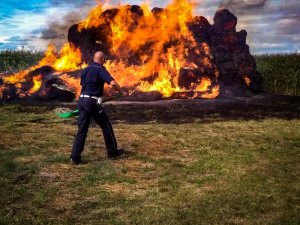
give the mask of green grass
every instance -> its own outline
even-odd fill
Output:
[[[270,55],[266,54],[264,55],[256,56],[257,67],[259,71],[263,75],[264,85],[265,90],[272,93],[279,94],[296,95],[300,95],[300,54],[295,53],[293,54],[276,54]]]
[[[57,118],[53,112],[43,107],[28,107],[5,105],[0,107],[0,126],[1,130],[0,143],[0,224],[92,224],[140,224],[206,224],[300,224],[299,202],[300,186],[299,180],[300,120],[266,119],[258,121],[254,120],[245,121],[241,120],[206,123],[199,122],[182,124],[134,124],[119,123],[114,126],[119,145],[129,151],[129,155],[119,160],[110,160],[106,158],[102,136],[99,127],[91,127],[83,156],[86,163],[78,166],[70,165],[68,158],[73,139],[76,132],[75,119],[65,120]]]

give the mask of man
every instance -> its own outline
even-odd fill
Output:
[[[113,78],[103,65],[105,61],[105,55],[102,51],[97,51],[94,55],[93,60],[94,62],[90,65],[82,72],[81,79],[81,83],[82,88],[80,97],[78,101],[79,118],[78,119],[78,131],[73,145],[72,152],[70,158],[73,163],[78,164],[82,162],[81,157],[81,153],[83,152],[86,138],[91,118],[100,126],[103,132],[108,158],[115,158],[120,155],[124,153],[123,149],[117,150],[117,143],[112,126],[104,110],[101,105],[101,101],[100,99],[103,95],[104,82],[105,83],[109,84],[123,95],[127,93],[123,91],[119,85]]]

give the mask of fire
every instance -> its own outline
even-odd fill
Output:
[[[110,24],[112,32],[111,39],[113,53],[120,59],[124,59],[117,63],[108,62],[106,65],[107,68],[123,86],[137,86],[137,89],[144,92],[155,91],[159,91],[165,97],[170,97],[175,92],[185,92],[190,91],[178,86],[178,81],[180,68],[189,67],[192,63],[186,57],[191,48],[195,48],[198,52],[207,55],[203,60],[202,64],[206,66],[213,67],[211,60],[209,46],[205,43],[201,46],[197,47],[197,43],[186,25],[193,19],[192,10],[192,4],[185,0],[176,0],[165,8],[159,15],[152,14],[146,5],[142,6],[144,14],[139,21],[138,25],[135,24],[135,19],[132,13],[128,10],[126,6],[121,7],[117,15]],[[151,44],[151,49],[146,55],[139,55],[141,65],[126,67],[126,59],[127,51],[137,52],[147,44]],[[207,77],[206,80],[210,84],[205,86],[201,83],[195,84],[195,91],[200,91],[205,92],[209,90],[212,82]],[[178,43],[165,50],[165,44],[173,41]],[[154,82],[144,81],[145,78],[157,75]],[[219,89],[214,88],[216,97]]]
[[[186,92],[190,91],[178,86],[178,79],[180,68],[189,67],[198,67],[192,62],[188,61],[186,56],[188,51],[193,47],[200,53],[207,55],[203,60],[202,64],[206,66],[213,67],[210,56],[210,50],[208,45],[204,43],[202,46],[196,47],[197,43],[186,25],[192,20],[192,4],[185,0],[176,0],[168,6],[158,15],[152,14],[146,5],[142,6],[144,14],[139,21],[138,25],[135,27],[135,19],[130,11],[127,10],[127,6],[121,7],[117,15],[110,24],[112,32],[111,39],[113,53],[121,60],[117,63],[109,61],[106,65],[107,68],[123,86],[137,86],[137,89],[144,92],[155,91],[159,91],[165,97],[170,97],[175,92]],[[126,51],[131,51],[136,52],[150,42],[151,48],[147,55],[139,55],[142,64],[134,66],[126,67]],[[199,91],[206,92],[210,87],[212,83],[208,77],[206,81],[210,84],[205,86],[201,83],[195,84],[195,91]],[[165,44],[173,41],[178,43],[165,51]],[[157,75],[154,82],[144,81],[145,78]],[[214,88],[215,95],[218,96],[218,89]]]
[[[29,96],[30,95],[38,91],[40,88],[42,84],[42,76],[40,75],[36,75],[38,76],[34,76],[33,79],[33,86],[28,92]]]
[[[246,75],[243,77],[245,82],[248,87],[250,86],[251,81],[247,75]]]
[[[65,81],[66,85],[73,91],[76,93],[76,97],[78,98],[80,94],[81,89],[80,86],[80,79],[78,79],[68,76],[70,75],[64,74],[59,77],[64,81]]]
[[[201,98],[214,98],[218,97],[219,93],[219,87],[220,89],[219,85],[215,85],[217,86],[214,86],[210,92],[205,93],[201,95]]]
[[[99,4],[98,6],[91,10],[89,14],[86,19],[79,24],[78,30],[81,31],[84,29],[95,27],[97,27],[104,23],[105,21],[101,19],[99,19],[99,15],[103,12],[103,8],[102,5]]]
[[[41,67],[46,66],[50,66],[56,70],[56,71],[63,72],[69,71],[78,70],[87,66],[87,64],[81,62],[81,51],[77,48],[70,44],[65,44],[61,50],[59,54],[58,54],[56,49],[54,45],[50,44],[45,52],[44,56],[38,63],[38,64],[18,73],[3,77],[4,84],[12,84],[18,89],[17,92],[20,97],[24,97],[29,95],[29,96],[39,91],[42,85],[42,76],[40,75],[31,76],[31,72]],[[34,84],[28,91],[22,91],[23,84],[30,81]],[[5,89],[3,86],[0,90],[0,95],[2,98],[2,94]],[[62,77],[63,80],[68,80],[64,77]],[[70,82],[68,84],[72,84],[75,82]],[[81,84],[78,84],[77,90]]]
[[[148,91],[158,91],[163,94],[164,97],[169,97],[176,91],[180,92],[180,88],[173,87],[172,84],[171,80],[169,79],[169,75],[168,71],[161,70],[159,74],[159,77],[151,84],[147,82],[140,82],[142,83],[138,86],[138,90],[145,92]]]
[[[5,90],[5,86],[4,85],[0,85],[0,98],[3,98],[3,91]]]
[[[69,71],[78,70],[87,66],[86,64],[81,62],[81,53],[80,49],[76,48],[71,44],[68,43],[64,45],[60,52],[60,57],[52,64],[56,71],[65,72]]]
[[[211,80],[208,78],[202,78],[200,84],[196,89],[196,91],[203,92],[205,92],[211,85]]]
[[[57,55],[57,51],[56,48],[53,44],[50,44],[45,52],[45,53],[44,57],[40,60],[37,66],[34,67],[39,67],[47,65],[52,65],[56,62],[57,58],[56,53]]]
[[[108,60],[105,65],[108,70],[121,85],[127,87],[131,93],[137,90],[145,92],[156,91],[160,92],[164,97],[171,97],[175,92],[183,93],[193,91],[195,92],[194,97],[213,98],[217,97],[219,93],[219,87],[217,84],[218,72],[212,60],[209,45],[205,43],[198,44],[187,25],[193,20],[193,6],[191,2],[187,0],[175,0],[159,13],[152,13],[149,7],[145,4],[141,6],[142,13],[133,13],[129,10],[129,6],[119,6],[116,15],[111,18],[107,15],[103,16],[104,8],[101,4],[91,10],[87,18],[78,24],[78,32],[83,32],[84,29],[96,29],[102,25],[109,25],[110,31],[107,35],[108,40],[112,57],[117,60]],[[62,48],[59,53],[53,45],[49,45],[44,57],[38,64],[28,69],[12,75],[4,77],[4,84],[13,84],[19,89],[20,95],[31,95],[39,90],[43,82],[41,75],[30,76],[31,72],[43,66],[51,66],[57,73],[60,79],[64,81],[66,86],[70,89],[76,92],[78,98],[80,91],[80,80],[67,74],[68,72],[85,68],[88,65],[82,61],[82,52],[72,44],[67,43]],[[192,84],[190,90],[179,83],[181,68],[192,68],[196,71],[201,71],[204,75]],[[23,84],[29,81],[33,83],[32,87],[27,91],[21,91]],[[205,66],[215,71],[214,77],[205,74]],[[197,56],[196,63],[187,56],[193,51]],[[127,56],[132,56],[133,54],[137,63],[132,63]]]

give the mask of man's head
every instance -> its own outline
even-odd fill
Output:
[[[99,51],[95,52],[93,59],[93,61],[102,65],[105,63],[105,55],[102,51]]]

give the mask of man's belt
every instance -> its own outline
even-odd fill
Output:
[[[97,100],[97,103],[100,104],[102,103],[102,99],[103,98],[94,96],[86,95],[80,95],[81,98],[91,98]]]
[[[87,95],[80,95],[80,97],[85,98],[90,98],[98,100],[99,98],[99,97]]]

